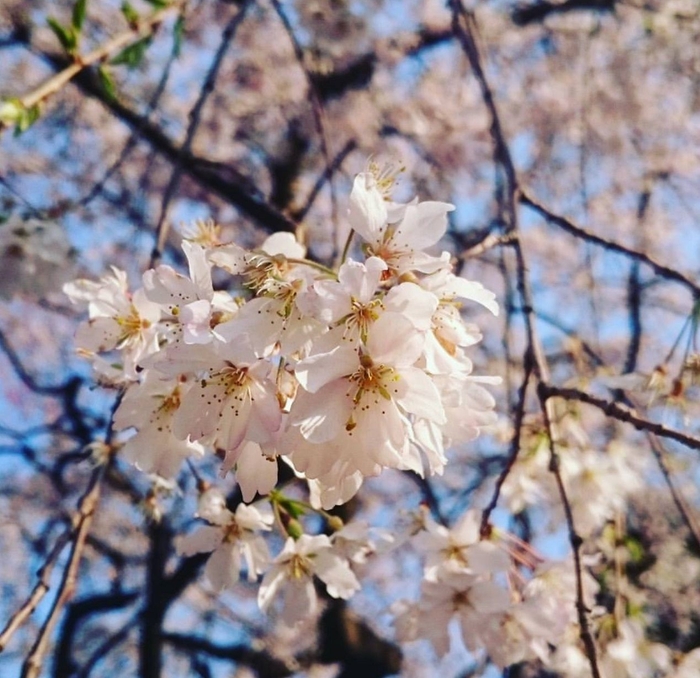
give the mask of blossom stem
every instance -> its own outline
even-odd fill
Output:
[[[349,233],[343,248],[340,259],[339,264],[340,266],[346,261],[355,232],[352,228]]]
[[[305,259],[287,258],[288,262],[296,264],[303,265],[313,268],[322,272],[337,280],[337,273],[332,269],[319,263],[309,260]]]

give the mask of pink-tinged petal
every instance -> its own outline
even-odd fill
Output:
[[[428,464],[428,471],[430,475],[442,475],[444,468],[447,463],[447,459],[444,448],[444,435],[441,426],[424,419],[418,419],[413,426],[413,432],[416,444],[424,454]],[[422,475],[422,469],[416,473]]]
[[[214,589],[218,591],[233,587],[239,580],[241,565],[241,553],[236,543],[222,543],[220,547],[214,551],[207,562],[205,569],[205,576],[209,581]]]
[[[143,384],[138,383],[130,386],[126,392],[113,416],[113,428],[117,431],[132,427],[140,428],[147,425],[154,411],[160,405],[159,400],[147,392]]]
[[[469,589],[468,597],[470,605],[480,613],[487,614],[502,612],[506,611],[511,605],[510,595],[508,591],[501,587],[491,582],[479,582]]]
[[[315,318],[326,325],[336,322],[348,313],[351,307],[351,299],[346,289],[336,281],[330,280],[320,280],[297,296],[296,302],[297,306],[302,313]]]
[[[234,243],[231,243],[217,248],[209,253],[209,259],[213,264],[227,271],[233,275],[238,275],[243,273],[246,269],[248,265],[248,252]]]
[[[464,545],[472,545],[478,543],[480,539],[481,517],[480,513],[474,510],[468,510],[459,520],[454,526],[451,531],[454,539],[457,543]]]
[[[448,627],[453,615],[453,611],[448,605],[443,608],[432,608],[429,615],[425,614],[422,615],[419,622],[421,629],[420,635],[428,640],[432,645],[439,657],[445,656],[449,652],[450,644]]]
[[[182,307],[180,315],[181,322],[188,324],[199,324],[208,323],[211,310],[211,305],[209,301],[202,299],[190,303]]]
[[[95,281],[84,279],[77,279],[70,282],[65,283],[62,288],[63,292],[67,295],[72,303],[84,307],[94,298],[101,284]]]
[[[313,582],[310,577],[305,577],[299,580],[291,579],[287,582],[282,592],[283,600],[283,606],[280,619],[282,623],[290,627],[314,614],[317,607],[317,597]]]
[[[166,478],[173,478],[178,474],[184,458],[200,451],[199,446],[176,438],[169,431],[169,422],[165,423],[161,417],[162,426],[158,426],[158,419],[151,425],[141,429],[137,434],[126,442],[121,450],[121,457],[146,473],[154,473]]]
[[[230,523],[232,516],[231,512],[227,509],[225,496],[218,488],[212,487],[202,493],[199,498],[198,503],[197,515],[211,524],[222,526]]]
[[[217,332],[228,342],[239,342],[244,341],[252,345],[258,355],[264,355],[270,352],[277,341],[284,323],[284,318],[277,312],[279,308],[279,302],[275,299],[264,297],[258,297],[247,302],[230,321],[217,326]]]
[[[243,441],[247,432],[252,404],[249,397],[243,396],[241,400],[230,397],[223,407],[217,428],[215,441],[217,445],[227,450],[237,448]]]
[[[265,456],[258,444],[249,442],[244,444],[238,458],[236,469],[236,479],[239,484],[244,502],[251,502],[257,494],[266,495],[275,487],[277,480],[277,460]]]
[[[395,366],[411,365],[420,357],[424,342],[423,336],[415,330],[411,322],[397,313],[385,312],[375,321],[370,330],[367,345],[369,353],[375,364],[384,364]]]
[[[284,354],[288,355],[296,352],[300,350],[325,331],[326,327],[314,318],[305,317],[295,305],[287,321],[282,324],[279,334],[280,351]]]
[[[199,300],[182,307],[180,315],[180,320],[184,327],[183,339],[186,344],[206,344],[212,341],[212,334],[210,328],[211,303],[206,300]]]
[[[421,370],[417,368],[407,367],[401,370],[400,375],[407,387],[404,393],[397,398],[397,402],[405,411],[438,424],[446,423],[446,415],[441,401],[439,392],[432,380]]]
[[[271,442],[281,425],[282,415],[276,395],[271,387],[268,391],[259,384],[251,384],[250,393],[252,400],[252,405],[248,415],[246,429],[246,438],[254,442],[264,444]]]
[[[207,526],[202,526],[191,534],[180,537],[176,543],[178,553],[183,556],[188,557],[198,553],[205,553],[214,551],[222,543],[223,532],[219,527]]]
[[[412,251],[403,255],[396,260],[391,262],[400,274],[407,271],[416,271],[428,274],[434,273],[449,265],[450,256],[448,252],[444,252],[439,256],[434,256],[422,251]]]
[[[357,578],[350,568],[347,560],[327,551],[316,554],[314,561],[317,576],[326,584],[328,594],[335,598],[347,599],[360,589],[360,584]]]
[[[381,243],[382,234],[387,222],[387,210],[385,201],[376,186],[376,181],[370,173],[362,173],[357,175],[354,181],[349,203],[348,219],[352,228],[365,240],[374,245]]]
[[[431,201],[427,201],[406,207],[404,217],[396,229],[392,241],[400,250],[422,250],[438,242],[447,229],[447,213],[455,209],[453,205],[447,203]]]
[[[144,273],[143,278],[144,288],[147,298],[156,303],[177,306],[196,300],[197,296],[192,281],[169,266],[161,265],[154,270],[149,270]]]
[[[334,439],[347,422],[353,407],[351,398],[347,395],[348,385],[344,380],[339,380],[326,385],[315,394],[310,394],[302,392],[298,394],[289,416],[291,425],[298,427],[301,434],[309,441],[316,444],[328,442]]]
[[[354,437],[359,450],[364,451],[368,462],[381,464],[383,466],[396,468],[400,466],[403,449],[407,443],[406,430],[404,423],[393,400],[382,399],[376,403],[368,405],[364,410],[360,409],[365,405],[364,398],[355,411],[357,426],[348,434]]]
[[[213,287],[211,277],[211,268],[206,255],[204,248],[200,245],[191,241],[183,240],[182,247],[188,260],[190,277],[195,288],[196,292],[198,298],[210,301],[213,296]]]
[[[253,582],[257,580],[258,575],[262,574],[266,569],[270,562],[270,554],[266,543],[262,537],[255,536],[250,538],[246,537],[239,544],[243,558],[246,564],[248,581]]]
[[[328,485],[320,480],[309,480],[310,502],[315,508],[322,508],[327,511],[338,505],[343,504],[350,500],[357,492],[363,483],[363,474],[356,472],[352,474],[344,476],[341,480]]]
[[[363,303],[370,301],[379,285],[383,271],[387,270],[387,265],[383,260],[377,257],[370,257],[364,264],[351,260],[346,261],[340,268],[338,275],[338,279],[346,293]]]
[[[295,376],[304,389],[315,394],[320,388],[335,380],[351,374],[358,368],[359,364],[357,353],[351,347],[338,346],[329,353],[312,355],[296,364],[295,371]]]
[[[76,345],[83,349],[97,353],[109,351],[116,347],[122,332],[121,326],[112,317],[99,317],[80,324],[76,333]]]
[[[279,232],[271,235],[264,241],[260,249],[267,254],[272,256],[281,254],[288,258],[303,259],[306,253],[306,248],[296,240],[294,234],[285,232]]]
[[[198,440],[214,432],[218,425],[226,397],[226,387],[220,383],[212,382],[196,382],[184,397],[180,407],[173,417],[172,432],[179,439],[186,439],[188,435],[194,440]]]
[[[483,574],[501,572],[505,572],[509,570],[511,563],[510,558],[506,552],[495,544],[485,541],[470,546],[467,552],[469,569],[476,574]]]
[[[474,301],[482,305],[489,310],[496,316],[499,314],[499,306],[496,300],[496,295],[478,282],[465,279],[454,275],[449,275],[445,285],[439,292],[442,295],[454,296]]]
[[[302,473],[308,478],[316,478],[329,472],[338,459],[332,442],[318,444],[312,443],[305,439],[297,427],[290,426],[285,433],[279,440],[278,449],[283,450],[289,462],[297,472]]]
[[[423,289],[414,283],[402,283],[390,290],[384,301],[387,311],[395,312],[410,320],[416,329],[426,331],[431,328],[433,315],[437,309],[439,302],[438,298],[432,293]]]
[[[284,583],[286,579],[286,567],[283,565],[274,565],[267,571],[262,580],[258,594],[258,605],[263,612],[267,611],[275,598],[280,588]]]
[[[237,524],[244,529],[252,531],[261,530],[266,531],[270,530],[274,520],[272,513],[260,511],[257,507],[244,504],[239,504],[234,515]]]
[[[132,303],[140,318],[154,324],[160,320],[161,316],[161,307],[148,299],[143,289],[139,289],[134,292],[132,299]]]

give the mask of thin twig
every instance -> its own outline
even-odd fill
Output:
[[[302,208],[293,212],[292,217],[297,221],[302,221],[310,210],[324,185],[329,181],[342,165],[349,154],[357,148],[357,141],[350,139],[338,153],[330,164],[325,167],[323,173],[319,176],[311,190]]]
[[[521,190],[519,197],[520,202],[534,210],[551,223],[556,225],[575,237],[598,245],[606,249],[623,255],[648,266],[659,276],[678,283],[687,288],[695,298],[700,297],[700,286],[678,271],[656,261],[648,255],[592,233],[578,226],[568,219],[553,212]]]
[[[554,386],[550,384],[542,383],[540,387],[548,398],[555,397],[578,401],[594,406],[610,417],[632,425],[638,430],[650,432],[658,436],[675,440],[692,449],[700,450],[700,439],[651,421],[640,416],[632,409],[608,400],[590,394],[575,388],[567,388]]]
[[[132,131],[117,160],[107,169],[102,177],[91,189],[85,196],[77,201],[76,205],[83,207],[87,206],[96,196],[102,193],[107,182],[122,165],[130,153],[137,144],[140,138],[139,131]],[[143,118],[144,123],[148,122],[151,114],[152,114],[165,90],[174,63],[177,57],[178,50],[177,49],[178,40],[176,36],[173,39],[173,46],[167,62],[157,86],[147,105]],[[183,5],[183,13],[186,6]]]
[[[77,56],[73,63],[49,78],[36,88],[18,99],[18,105],[26,110],[38,105],[54,94],[84,70],[90,66],[106,59],[109,55],[138,41],[151,36],[167,15],[175,11],[179,11],[187,0],[175,0],[174,2],[148,16],[140,18],[136,25],[117,35],[86,55]],[[0,121],[0,130],[7,126]]]
[[[528,388],[534,365],[532,355],[529,351],[525,357],[525,373],[519,391],[518,399],[514,417],[514,430],[508,458],[505,465],[497,479],[491,499],[483,512],[481,521],[480,532],[483,537],[487,537],[490,529],[490,516],[497,505],[502,487],[517,460],[520,450],[520,442],[525,411],[525,404]]]
[[[0,348],[4,353],[18,377],[27,388],[38,394],[48,396],[61,396],[66,390],[66,385],[42,385],[36,382],[35,378],[26,370],[22,362],[17,354],[9,343],[3,331],[0,329]]]
[[[69,542],[74,533],[77,520],[59,537],[37,573],[38,581],[27,600],[22,605],[10,618],[0,635],[0,653],[4,650],[14,634],[23,623],[31,616],[42,599],[50,589],[50,579],[57,560],[64,548]]]
[[[476,39],[477,31],[475,16],[466,10],[460,0],[450,0],[453,31],[471,66],[480,88],[483,101],[491,118],[490,131],[494,146],[494,160],[501,168],[506,179],[503,198],[505,202],[504,213],[500,216],[505,220],[506,232],[514,236],[512,246],[516,259],[516,282],[521,301],[527,336],[527,344],[524,355],[526,373],[529,368],[539,380],[538,393],[549,434],[552,465],[560,491],[560,495],[566,515],[570,539],[574,550],[574,564],[576,580],[576,603],[579,620],[579,630],[593,677],[600,678],[595,644],[589,629],[582,586],[583,576],[579,551],[580,539],[576,533],[570,503],[559,472],[554,440],[552,405],[540,387],[549,381],[549,370],[537,335],[533,299],[527,275],[527,267],[519,236],[517,206],[520,190],[517,175],[505,136],[495,101],[483,67]],[[511,456],[514,465],[517,450]]]
[[[700,525],[680,490],[676,487],[667,463],[667,452],[661,442],[655,434],[651,433],[647,433],[647,437],[649,441],[652,451],[671,494],[673,500],[684,522],[688,528],[693,538],[695,544],[695,548],[700,552]]]
[[[271,0],[272,4],[282,23],[288,35],[298,62],[307,80],[311,101],[314,121],[320,141],[321,149],[325,164],[325,172],[328,177],[328,183],[331,201],[331,222],[337,231],[338,222],[337,213],[337,198],[334,190],[332,166],[324,120],[325,115],[322,101],[319,95],[314,81],[304,63],[304,52],[296,37],[294,30],[279,1],[280,0]]]
[[[47,618],[42,627],[38,637],[23,665],[21,678],[36,678],[40,675],[43,662],[54,629],[64,606],[74,593],[78,571],[86,541],[100,496],[101,484],[107,465],[103,464],[94,471],[87,489],[79,503],[78,516],[74,538],[68,562],[58,589],[57,595]]]
[[[600,678],[601,674],[597,663],[595,643],[588,622],[588,610],[584,599],[582,567],[580,551],[583,541],[576,530],[571,504],[562,477],[560,467],[560,461],[555,444],[555,432],[550,414],[552,409],[548,406],[549,398],[544,383],[540,382],[538,386],[538,395],[540,402],[548,437],[550,453],[550,462],[549,469],[554,476],[565,515],[574,560],[576,583],[576,607],[581,637],[591,669],[593,678]]]
[[[193,141],[201,121],[204,106],[209,97],[214,90],[217,77],[225,56],[231,44],[237,29],[244,18],[251,2],[247,0],[239,6],[236,13],[229,21],[223,31],[218,49],[215,55],[195,103],[189,114],[189,122],[185,139],[179,150],[170,180],[163,197],[160,216],[156,229],[156,241],[150,257],[149,267],[153,267],[161,256],[169,231],[168,211],[170,203],[178,188],[182,173],[184,160],[190,153]]]

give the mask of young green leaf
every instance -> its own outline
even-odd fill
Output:
[[[155,7],[157,9],[161,9],[165,8],[170,5],[170,0],[144,0],[147,2],[151,5]]]
[[[29,108],[24,108],[17,121],[14,133],[15,136],[19,136],[38,120],[41,112],[39,104],[36,104]]]
[[[72,25],[76,32],[81,32],[86,13],[87,0],[77,0],[74,6],[72,16]]]
[[[140,17],[138,13],[133,7],[130,2],[125,0],[121,6],[121,11],[123,15],[127,21],[130,25],[135,25],[139,22]]]
[[[113,65],[125,65],[132,70],[140,65],[147,49],[151,42],[151,37],[147,36],[129,45],[125,48],[109,62]]]
[[[180,56],[181,52],[182,42],[184,30],[184,17],[181,15],[179,15],[175,23],[173,31],[174,42],[173,45],[173,54],[176,58]]]
[[[46,20],[49,26],[55,34],[61,45],[68,54],[73,54],[77,47],[77,34],[73,26],[67,27],[62,25],[54,17],[50,17]]]
[[[113,78],[108,66],[103,64],[98,67],[98,75],[100,83],[104,93],[110,101],[116,101],[117,97],[116,86]]]

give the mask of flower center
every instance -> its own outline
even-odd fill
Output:
[[[150,321],[141,318],[138,313],[135,307],[131,304],[129,316],[116,316],[115,319],[122,331],[117,343],[117,348],[123,348],[129,342],[139,337],[142,330],[147,329],[151,325]]]

